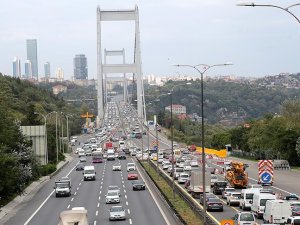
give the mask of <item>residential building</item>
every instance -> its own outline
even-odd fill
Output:
[[[88,72],[87,63],[87,59],[84,54],[78,54],[80,55],[75,55],[74,60],[74,79],[80,79],[78,80],[88,79]]]
[[[37,48],[37,40],[35,39],[28,39],[26,40],[27,50],[27,60],[29,60],[31,61],[32,73],[32,78],[38,80],[38,65]]]
[[[172,110],[173,114],[179,115],[180,114],[186,114],[186,107],[182,105],[177,104],[173,104],[172,106]],[[171,106],[167,106],[166,108],[165,106],[165,110],[171,111]]]
[[[67,87],[63,85],[60,84],[52,87],[53,93],[55,95],[56,95],[62,92],[67,92]]]
[[[20,78],[21,76],[21,68],[20,59],[18,57],[14,57],[13,64],[13,77],[17,77]]]
[[[51,75],[50,70],[50,62],[46,62],[44,65],[44,68],[45,78],[49,79]]]
[[[26,60],[25,63],[25,78],[27,79],[31,79],[32,77],[32,64],[30,60]]]
[[[62,68],[57,68],[56,72],[55,76],[56,75],[57,82],[58,81],[63,81],[64,79],[64,72]]]

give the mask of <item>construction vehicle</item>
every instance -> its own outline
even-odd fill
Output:
[[[87,210],[83,207],[75,207],[71,209],[73,210],[66,210],[60,213],[59,221],[59,225],[68,225],[72,224],[81,225],[88,225]]]
[[[241,162],[237,162],[233,161],[232,163],[231,161],[230,167],[226,172],[225,178],[232,187],[237,188],[247,188],[248,184],[248,174],[245,172],[246,166],[245,164]]]

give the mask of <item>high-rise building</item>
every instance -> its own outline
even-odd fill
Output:
[[[74,79],[88,79],[88,72],[87,63],[87,59],[84,54],[78,54],[80,55],[75,55],[74,62]]]
[[[63,81],[64,79],[64,72],[62,68],[57,68],[56,73],[56,77],[57,81]]]
[[[48,78],[49,79],[51,75],[50,70],[50,62],[46,62],[44,65],[45,78]]]
[[[27,51],[27,59],[31,61],[32,71],[32,78],[38,80],[38,65],[37,48],[37,40],[35,39],[28,39],[27,41],[26,39]]]
[[[30,60],[26,60],[25,65],[25,78],[27,79],[32,78],[32,64]]]
[[[17,77],[20,78],[21,76],[21,68],[20,59],[18,57],[14,57],[13,64],[13,77]]]

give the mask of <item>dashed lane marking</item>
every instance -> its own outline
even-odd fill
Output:
[[[128,209],[128,214],[130,214],[130,209]]]
[[[98,201],[97,207],[99,208],[100,204]]]
[[[98,216],[98,209],[96,212],[96,216]]]
[[[74,195],[77,195],[77,192],[75,192]]]
[[[73,197],[71,200],[71,203],[74,199]]]
[[[132,219],[130,217],[129,222],[129,224],[132,224]]]
[[[126,205],[128,205],[128,201],[126,201]]]

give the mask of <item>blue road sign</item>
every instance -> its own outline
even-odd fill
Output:
[[[272,179],[272,175],[267,171],[263,172],[261,175],[261,179],[262,183],[270,183]]]

